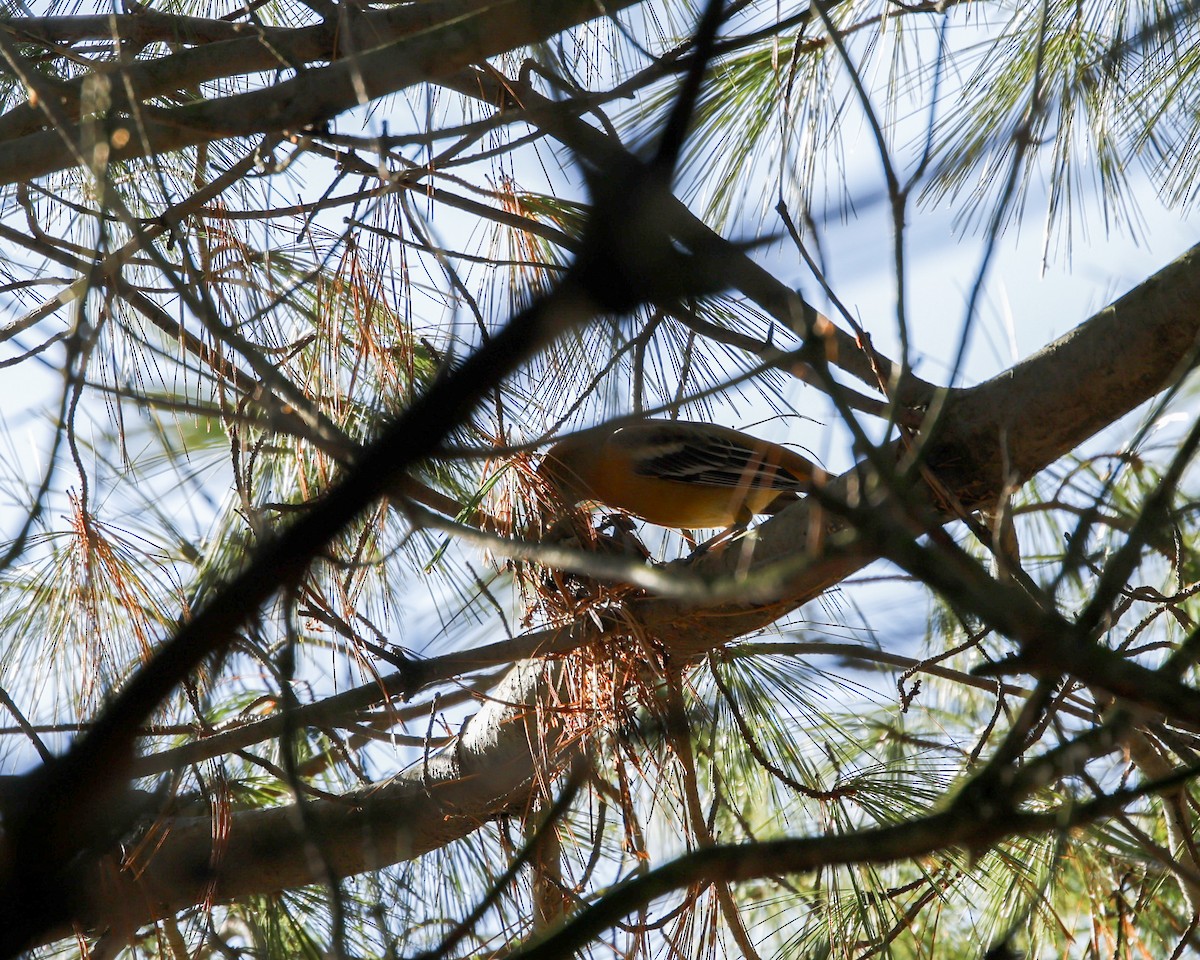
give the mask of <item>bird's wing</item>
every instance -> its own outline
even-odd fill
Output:
[[[681,422],[642,424],[617,430],[609,440],[630,458],[633,471],[638,475],[679,482],[745,489],[802,490],[806,485],[805,481],[777,462],[788,455],[788,451],[777,451],[784,456],[772,455],[773,445],[732,431],[715,428],[710,425]]]

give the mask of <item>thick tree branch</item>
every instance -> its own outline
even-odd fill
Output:
[[[211,816],[166,817],[145,826],[148,857],[119,870],[106,861],[91,867],[74,887],[73,921],[88,927],[107,927],[126,936],[146,923],[213,897],[222,900],[322,882],[320,860],[314,857],[306,824],[318,834],[330,870],[340,877],[413,858],[471,833],[484,821],[501,814],[523,812],[529,796],[528,785],[552,730],[512,704],[534,703],[548,695],[547,669],[541,662],[527,661],[515,668],[493,693],[494,698],[473,716],[453,745],[387,782],[337,799],[309,800],[303,821],[291,806],[237,812],[231,817],[229,835],[214,845]],[[70,935],[70,926],[46,931],[46,941]]]
[[[956,392],[946,403],[937,440],[927,451],[927,463],[944,486],[970,510],[991,504],[1013,478],[1004,476],[1006,464],[1024,481],[1160,392],[1188,371],[1184,365],[1200,338],[1200,250],[1197,246],[1065,336],[998,376],[974,388]],[[636,603],[639,620],[673,650],[702,653],[729,638],[763,628],[879,556],[878,548],[853,540],[851,525],[825,511],[813,497],[804,499],[758,527],[747,540],[745,548],[705,558],[703,567],[715,576],[744,569],[751,580],[760,574],[779,577],[777,602],[770,604],[728,603],[698,611],[694,605],[652,598]],[[832,492],[847,496],[858,477],[853,473],[834,482]],[[927,507],[937,510],[935,498],[928,496]]]
[[[488,4],[471,0],[450,0],[428,6],[437,17],[422,17],[426,4],[402,6],[376,20],[305,28],[282,53],[275,37],[228,41],[190,49],[171,58],[140,63],[112,75],[109,94],[120,99],[131,88],[140,103],[126,105],[134,119],[115,114],[99,124],[108,135],[96,140],[97,120],[40,130],[56,112],[35,104],[0,118],[0,185],[34,178],[75,165],[79,154],[102,163],[127,161],[220,139],[256,135],[268,130],[297,132],[329,120],[361,104],[412,85],[461,71],[467,66],[620,9],[635,0],[618,0],[601,10],[590,0],[499,0]],[[160,94],[248,71],[277,69],[316,60],[334,60],[326,66],[308,67],[290,79],[252,91],[165,108],[144,102]],[[77,96],[68,89],[54,94],[64,99],[68,114],[78,110]],[[389,26],[387,17],[400,17],[400,27]]]

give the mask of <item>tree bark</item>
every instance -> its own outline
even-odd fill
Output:
[[[520,46],[538,43],[562,31],[625,8],[638,0],[615,0],[600,7],[592,0],[441,0],[372,13],[354,13],[339,20],[291,30],[274,29],[226,39],[229,25],[221,21],[204,29],[195,17],[178,24],[182,38],[208,41],[167,57],[137,61],[99,76],[111,101],[108,116],[78,121],[86,81],[55,82],[21,59],[6,32],[15,31],[20,37],[20,22],[0,30],[0,49],[32,95],[30,102],[0,116],[0,185],[27,180],[79,165],[103,166],[222,139],[282,131],[296,135],[371,100],[422,82],[450,75]],[[289,80],[226,96],[212,96],[169,108],[152,105],[157,97],[221,80],[285,67],[301,69]],[[117,32],[165,31],[161,16],[145,23],[137,12],[115,20]],[[32,25],[34,34],[51,32],[46,22],[60,18],[41,18]],[[103,17],[109,39],[114,25]]]
[[[947,491],[969,510],[992,505],[1008,483],[1025,481],[1173,383],[1196,365],[1200,338],[1200,244],[1068,333],[987,382],[949,395],[924,460]],[[742,570],[749,582],[765,574],[779,579],[772,603],[725,603],[700,610],[675,600],[648,599],[637,604],[636,616],[664,643],[690,655],[700,654],[730,639],[764,627],[823,592],[879,555],[865,544],[826,548],[853,535],[847,524],[827,514],[812,497],[805,499],[753,530],[750,563],[740,550],[705,558],[704,571],[715,578],[729,577]],[[856,497],[857,469],[832,482],[834,495]],[[937,497],[918,491],[934,507]]]
[[[148,825],[138,847],[146,851],[118,870],[109,860],[83,872],[74,891],[73,923],[86,929],[105,929],[125,940],[143,924],[210,899],[216,902],[314,884],[405,861],[457,840],[500,815],[523,812],[531,796],[530,780],[538,761],[548,777],[555,775],[545,760],[544,745],[556,736],[552,725],[535,720],[536,704],[547,697],[550,683],[546,663],[523,660],[496,688],[492,697],[467,723],[452,745],[388,781],[336,799],[305,800],[303,810],[295,804],[233,813],[225,836],[214,842],[214,816],[163,817]],[[49,933],[46,942],[70,935],[70,928]]]

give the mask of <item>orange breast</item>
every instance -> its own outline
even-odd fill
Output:
[[[660,526],[683,528],[727,527],[747,518],[744,513],[760,513],[780,495],[780,491],[721,487],[640,477],[629,472],[621,472],[601,466],[591,480],[589,493],[592,499]]]

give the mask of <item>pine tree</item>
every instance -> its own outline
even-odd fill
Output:
[[[260,1],[239,5],[14,6],[0,29],[0,282],[8,305],[0,559],[1,941],[4,955],[475,957],[1179,956],[1200,947],[1195,778],[1200,771],[1194,390],[1189,376],[1200,350],[1200,250],[1034,322],[1068,332],[1010,366],[978,348],[1002,332],[999,305],[1014,237],[1038,231],[1045,268],[1069,274],[1096,248],[1128,251],[1159,204],[1184,223],[1200,179],[1194,76],[1200,13],[1192,2],[714,2],[538,0]],[[561,501],[540,457],[562,436],[648,417],[727,424],[798,449],[824,469],[793,503],[718,542]],[[888,289],[884,313],[867,316],[842,243],[849,235]],[[921,279],[949,258],[972,263],[952,298]],[[954,218],[953,246],[922,247],[922,218]]]

